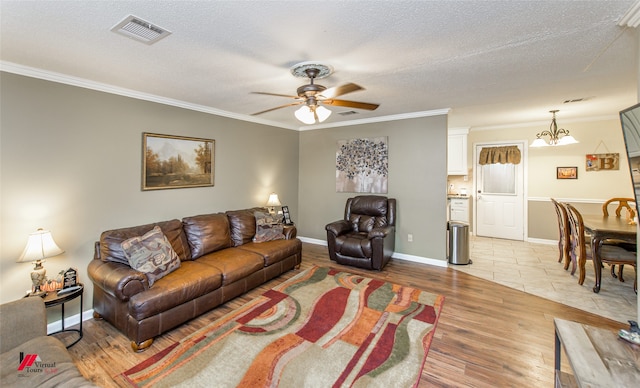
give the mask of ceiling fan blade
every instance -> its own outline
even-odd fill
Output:
[[[297,96],[294,96],[290,95],[271,93],[265,92],[251,92],[251,94],[256,94],[273,96],[277,96],[291,98],[297,99],[301,97]]]
[[[342,95],[360,90],[364,90],[364,88],[356,84],[352,83],[349,83],[335,87],[329,88],[321,92],[320,95],[328,99],[331,99]]]
[[[299,105],[305,103],[302,101],[298,102],[296,102],[279,106],[274,108],[269,109],[251,114],[252,115],[258,115],[269,112],[275,110],[291,106]]]
[[[380,104],[375,104],[362,102],[334,99],[326,100],[320,101],[324,104],[335,106],[350,107],[359,109],[370,110],[374,110],[378,108]]]

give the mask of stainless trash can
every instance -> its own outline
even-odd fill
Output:
[[[469,225],[465,223],[461,222],[450,221],[447,226],[448,232],[448,260],[450,264],[463,265],[471,264],[471,261],[469,257]]]

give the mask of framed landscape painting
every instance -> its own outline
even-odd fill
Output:
[[[215,140],[178,136],[148,133],[143,133],[143,157],[142,180],[142,190],[150,190],[214,186],[214,151]]]

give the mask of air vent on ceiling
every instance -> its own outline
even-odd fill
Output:
[[[130,15],[112,28],[111,31],[142,42],[149,45],[153,44],[171,34],[171,32],[135,16]]]
[[[345,116],[357,114],[359,113],[355,111],[345,111],[343,112],[339,112],[337,113],[343,116]]]

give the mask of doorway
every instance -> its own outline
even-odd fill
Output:
[[[526,145],[525,141],[478,143],[474,145],[474,211],[474,233],[479,236],[524,241],[526,226],[525,181]],[[489,161],[480,161],[481,153],[499,148],[516,147],[519,152],[520,157],[517,163],[505,162],[504,157],[496,158],[501,162]]]

